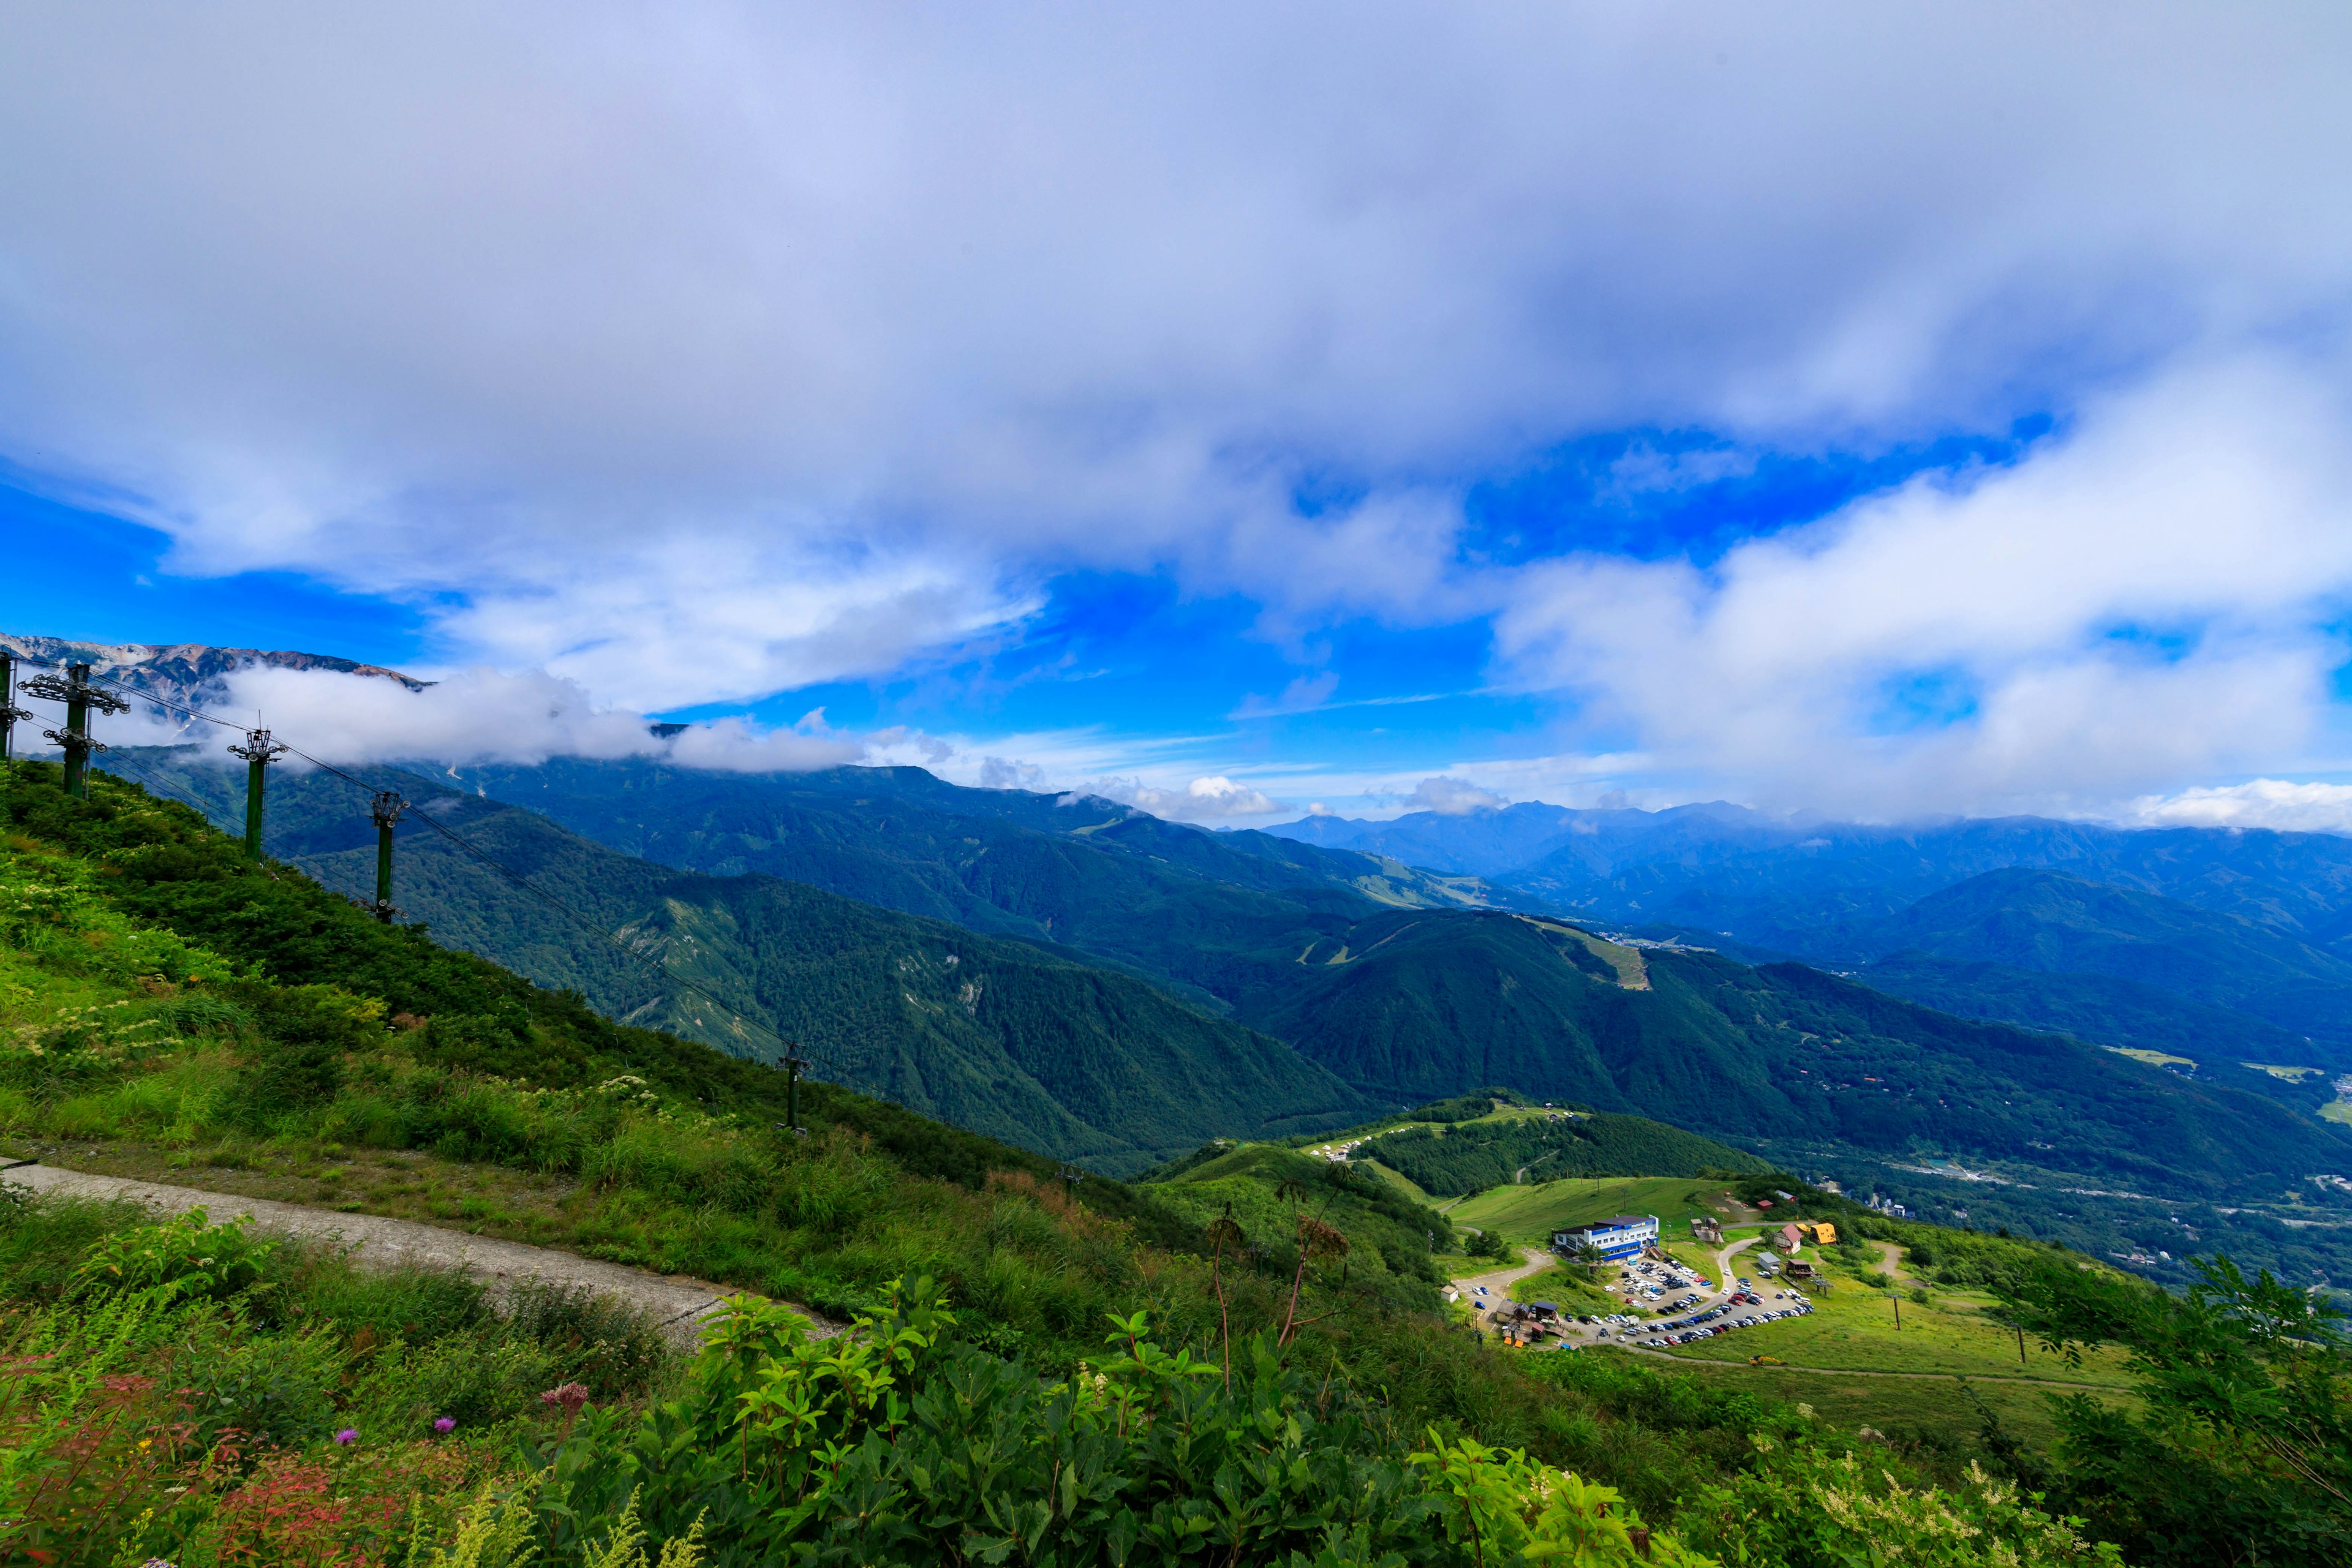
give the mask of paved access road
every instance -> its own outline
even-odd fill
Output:
[[[127,1199],[161,1213],[175,1214],[204,1206],[214,1224],[249,1215],[256,1230],[357,1247],[355,1261],[367,1268],[430,1267],[457,1269],[484,1279],[495,1297],[527,1279],[622,1298],[658,1321],[666,1337],[685,1350],[695,1347],[702,1325],[725,1311],[724,1298],[744,1292],[681,1276],[663,1276],[551,1249],[472,1236],[415,1222],[326,1210],[268,1200],[82,1173],[34,1163],[0,1173],[0,1178],[45,1193],[103,1199]],[[843,1329],[804,1308],[794,1307],[808,1319],[811,1339],[828,1338]]]

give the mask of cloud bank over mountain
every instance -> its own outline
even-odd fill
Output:
[[[1484,687],[1542,699],[1541,734],[1379,766],[1323,762],[1314,729],[1282,754],[1183,726],[1091,749],[1080,725],[955,744],[1054,787],[1104,779],[1211,820],[1449,777],[1503,797],[1630,787],[1856,811],[2116,808],[2137,797],[2343,770],[2352,280],[2352,18],[2340,8],[1684,6],[856,9],[713,4],[334,11],[267,3],[163,13],[98,4],[12,16],[1,68],[0,250],[0,465],[25,487],[162,529],[178,573],[297,572],[415,608],[440,665],[539,673],[475,677],[487,712],[539,713],[532,680],[571,683],[517,744],[616,745],[634,716],[872,679],[1023,640],[1069,580],[1118,574],[1244,602],[1289,675],[1207,706],[1234,726],[1303,721],[1356,699],[1333,629],[1491,628]],[[1591,532],[1531,507],[1502,527],[1481,517],[1480,489],[1608,434],[1627,438],[1608,504],[1717,484],[1780,458],[1859,463],[1918,449],[1916,471],[1795,524],[1727,515],[1709,539]],[[739,723],[727,756],[832,756],[847,742]],[[1998,460],[1942,459],[1935,443],[2024,428]]]

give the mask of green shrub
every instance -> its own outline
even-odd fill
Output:
[[[251,1442],[296,1447],[322,1438],[335,1429],[335,1396],[343,1374],[345,1358],[337,1336],[327,1330],[239,1340],[209,1348],[209,1353],[191,1359],[185,1373],[185,1401],[197,1443],[208,1447],[232,1430]]]

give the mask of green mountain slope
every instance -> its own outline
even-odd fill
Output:
[[[1435,1197],[1462,1196],[1498,1186],[1575,1177],[1622,1176],[1691,1177],[1710,1171],[1765,1171],[1769,1163],[1719,1142],[1644,1118],[1583,1112],[1558,1121],[1534,1119],[1472,1122],[1452,1127],[1404,1129],[1360,1144],[1352,1155],[1388,1165]]]
[[[1851,952],[1876,956],[1913,951],[1954,963],[1998,963],[2009,969],[2103,976],[2133,983],[2257,1018],[2291,1035],[2312,1037],[2314,1046],[2297,1058],[2323,1055],[2337,1060],[2352,1033],[2352,963],[2239,915],[2203,910],[2180,900],[2044,870],[2010,868],[1979,875],[1928,897],[1891,917],[1862,924],[1831,940]]]
[[[2216,1192],[2352,1165],[2352,1138],[2300,1110],[2253,1092],[2184,1080],[2075,1040],[1951,1017],[1798,964],[1750,968],[1713,953],[1643,950],[1638,977],[1612,966],[1603,944],[1528,918],[1496,914],[1443,919],[1382,916],[1360,933],[1391,928],[1359,957],[1318,971],[1312,994],[1275,1010],[1240,1015],[1286,1037],[1346,1080],[1430,1099],[1486,1084],[1652,1118],[1734,1141],[1806,1139],[1882,1152],[1920,1148],[2026,1155],[2051,1168],[2104,1173],[2156,1187]]]
[[[466,785],[541,813],[604,845],[666,864],[721,874],[760,872],[810,883],[860,900],[989,931],[1044,938],[1091,950],[1117,948],[1139,909],[1164,910],[1185,928],[1233,910],[1331,910],[1362,914],[1382,907],[1455,907],[1485,903],[1491,891],[1475,879],[1425,873],[1375,854],[1323,850],[1257,832],[1206,833],[1099,797],[954,786],[919,768],[841,768],[803,774],[719,774],[636,760],[554,759],[535,767],[476,766],[455,770]],[[1192,900],[1203,900],[1204,915],[1182,910]]]
[[[1194,878],[1181,896],[1154,900],[1139,879],[1133,908],[1088,913],[1086,930],[1135,968],[1199,988],[1228,1007],[1240,1037],[1202,1034],[1212,1021],[1188,1011],[1154,1030],[1179,1037],[1142,1054],[1168,1099],[1122,1086],[1102,1043],[1130,1026],[1098,993],[1078,999],[1083,1044],[1000,1026],[997,1017],[1041,1019],[1061,1008],[1013,957],[1071,960],[1069,948],[1004,952],[1004,983],[967,1001],[945,958],[969,963],[983,939],[931,927],[926,947],[882,936],[823,939],[814,959],[790,946],[795,896],[615,858],[530,814],[446,793],[442,803],[564,896],[665,952],[740,1007],[824,1044],[896,1095],[1024,1140],[1129,1168],[1215,1132],[1309,1131],[1486,1084],[1655,1119],[1754,1146],[1776,1141],[1896,1155],[1911,1151],[2024,1159],[2046,1169],[2226,1201],[2315,1172],[2352,1168],[2352,1143],[2341,1131],[2263,1094],[2181,1079],[2078,1043],[1942,1016],[1795,965],[1750,968],[1714,954],[1616,947],[1567,925],[1500,911],[1379,908],[1337,887],[1291,899]],[[495,909],[509,929],[447,932],[624,1011],[645,1006],[651,989],[560,922],[462,881],[481,872],[452,862],[449,910]],[[366,854],[350,845],[364,833],[346,801],[318,818],[316,848],[356,885]],[[807,980],[763,991],[762,965],[808,963],[839,977],[841,1005]],[[1338,1079],[1286,1075],[1276,1039]],[[887,817],[854,828],[852,860],[866,866]],[[919,962],[904,985],[864,954],[887,952]],[[692,1032],[716,1026],[669,1001],[662,1016]],[[291,785],[278,810],[298,837],[302,812]],[[1013,797],[1010,812],[1061,810],[1034,797]],[[1050,970],[1055,987],[1100,970]],[[1214,1115],[1186,1117],[1192,1096],[1214,1102]],[[415,855],[420,888],[443,874]],[[1179,829],[1176,847],[1219,841]],[[1045,1100],[1101,1138],[1091,1143]],[[818,998],[795,1013],[793,993]]]
[[[2200,1004],[2142,982],[2095,974],[2043,973],[1989,963],[1953,963],[1914,951],[1895,953],[1857,972],[1855,977],[1874,989],[1951,1014],[2070,1035],[2096,1044],[2181,1056],[2198,1064],[2199,1074],[2315,1108],[2331,1098],[2328,1075],[2315,1073],[2292,1081],[2244,1070],[2240,1063],[2301,1064],[2313,1054],[2308,1039],[2249,1015]]]
[[[413,826],[399,839],[399,901],[443,940],[495,959],[545,984],[575,989],[605,1014],[761,1058],[775,1055],[774,1040],[668,981],[665,973],[693,980],[745,1018],[799,1042],[821,1061],[819,1072],[871,1089],[912,1110],[1115,1173],[1151,1164],[1212,1136],[1305,1132],[1362,1120],[1368,1102],[1277,1040],[1188,1005],[1159,987],[1034,944],[1000,940],[762,876],[716,877],[679,871],[606,849],[537,815],[406,775],[394,780],[412,801],[589,921],[576,921],[434,834]],[[272,784],[273,848],[356,894],[373,876],[373,828],[354,814],[352,787],[325,774],[286,774]],[[228,820],[242,781],[222,771],[152,752],[128,761],[205,802],[215,820]],[[616,931],[628,952],[599,937]]]

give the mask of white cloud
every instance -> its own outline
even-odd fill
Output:
[[[732,719],[689,728],[669,739],[656,737],[645,714],[595,702],[580,684],[540,672],[459,671],[417,691],[381,677],[251,666],[224,677],[225,696],[210,706],[215,716],[243,723],[247,716],[310,757],[331,764],[389,760],[536,763],[552,756],[666,756],[687,767],[739,772],[801,771],[859,760],[862,746],[817,724],[765,731]],[[194,743],[216,752],[229,733],[209,725],[165,720],[142,710],[103,724],[100,738],[117,744]]]
[[[1402,802],[1406,811],[1427,811],[1444,815],[1465,815],[1479,809],[1498,807],[1507,804],[1506,797],[1456,777],[1440,775],[1424,778]]]
[[[1938,810],[2068,809],[2302,755],[2327,722],[2326,671],[2346,655],[2330,624],[2352,586],[2352,448],[2334,379],[2293,361],[2242,360],[2195,366],[2087,407],[2076,426],[2008,469],[1906,485],[1807,528],[1736,547],[1713,567],[1584,557],[1526,572],[1497,628],[1504,658],[1521,680],[1581,692],[1591,725],[1629,732],[1662,768],[1729,782],[1759,802],[1882,814]]]
[[[1276,716],[1313,711],[1328,705],[1340,680],[1337,672],[1327,671],[1312,676],[1301,676],[1289,682],[1279,696],[1270,700],[1254,694],[1246,697],[1227,717],[1235,720]]]
[[[1107,778],[1091,781],[1086,792],[1131,805],[1162,818],[1188,822],[1227,822],[1283,813],[1283,804],[1248,785],[1220,775],[1195,778],[1181,789],[1158,788],[1137,779]]]
[[[1191,586],[1260,596],[1276,637],[1339,611],[1419,622],[1478,613],[1506,589],[1459,556],[1461,479],[1592,428],[1708,427],[1739,444],[1873,443],[2004,422],[2197,350],[2316,330],[2347,301],[2352,16],[2336,5],[2213,8],[1621,6],[826,7],[676,5],[57,7],[12,15],[1,75],[0,238],[0,457],[60,494],[120,498],[174,537],[178,569],[293,568],[418,603],[458,660],[547,667],[613,701],[654,709],[875,671],[1028,612],[1044,576],[1072,566],[1177,569]],[[1349,502],[1305,516],[1294,493],[1328,477]],[[1695,479],[1634,464],[1627,484]]]
[[[2194,787],[2173,795],[2144,796],[2132,802],[2120,816],[2126,822],[2147,826],[2272,828],[2283,831],[2352,834],[2352,785],[2297,782],[2263,778],[2234,785]]]

